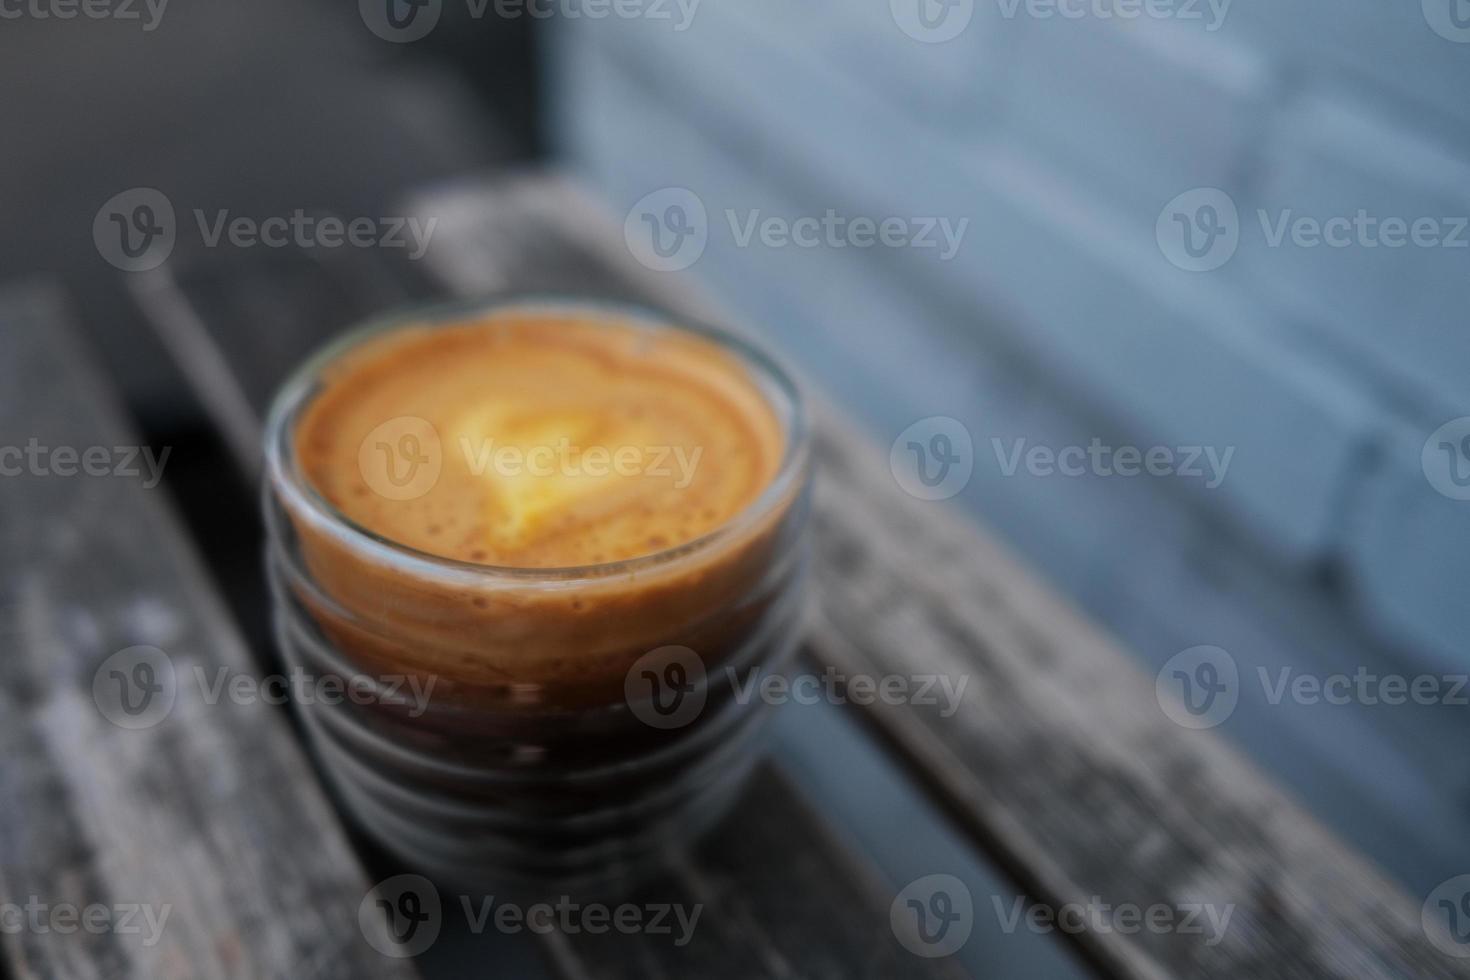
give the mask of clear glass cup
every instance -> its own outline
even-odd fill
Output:
[[[721,815],[758,759],[769,706],[743,693],[753,674],[782,673],[797,647],[806,552],[804,531],[809,507],[809,440],[800,393],[788,370],[753,343],[724,330],[620,304],[550,298],[514,298],[443,306],[394,315],[351,332],[306,363],[281,389],[272,407],[266,433],[268,560],[278,641],[289,669],[351,694],[296,701],[319,760],[349,812],[376,840],[416,869],[447,882],[541,893],[598,890],[634,879],[665,849],[686,842]],[[458,323],[503,314],[520,317],[546,315],[691,331],[716,343],[745,366],[785,429],[784,455],[776,477],[746,510],[696,541],[635,559],[574,568],[496,567],[455,561],[404,547],[352,522],[321,496],[299,470],[293,442],[298,420],[322,388],[323,370],[359,344],[401,327]]]

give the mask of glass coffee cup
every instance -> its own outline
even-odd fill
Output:
[[[809,445],[802,401],[789,371],[756,345],[725,330],[622,305],[544,298],[517,298],[408,311],[356,329],[305,364],[280,390],[266,432],[268,553],[277,635],[287,666],[344,693],[297,705],[320,762],[346,808],[372,837],[411,866],[442,881],[542,893],[598,889],[640,876],[660,852],[685,843],[721,815],[758,759],[768,706],[748,695],[752,675],[783,671],[798,644],[809,492]],[[451,506],[456,485],[478,494],[480,486],[462,472],[452,433],[418,415],[389,419],[366,435],[348,426],[310,428],[313,415],[371,355],[376,388],[390,385],[410,371],[402,354],[460,342],[458,330],[474,343],[446,365],[450,374],[473,357],[494,371],[498,351],[520,354],[514,343],[541,345],[523,359],[559,378],[558,348],[576,358],[608,341],[636,365],[659,363],[658,350],[720,374],[721,394],[695,407],[731,405],[730,392],[754,393],[778,438],[760,486],[736,511],[689,536],[651,534],[644,552],[562,566],[540,562],[500,563],[476,550],[474,561],[398,539],[347,512],[359,497],[384,514],[429,512],[412,485],[427,482],[423,465],[438,474],[434,498]],[[638,501],[638,479],[572,485],[559,473],[548,493],[568,495],[580,512],[598,514],[604,492],[630,507]],[[316,442],[355,441],[360,472],[329,481],[311,471]],[[750,471],[729,458],[746,450],[726,445],[697,485],[718,496],[719,482]],[[504,481],[538,522],[558,517],[540,483]],[[583,387],[628,385],[616,364],[599,353]],[[545,420],[507,414],[524,431],[554,431],[562,422],[560,408],[548,408]],[[576,528],[559,536],[567,555],[588,552]],[[683,506],[666,483],[655,499]],[[595,390],[564,393],[598,404]],[[644,522],[662,520],[658,506],[648,505]],[[497,436],[495,419],[477,425]]]

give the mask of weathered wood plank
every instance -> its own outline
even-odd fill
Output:
[[[376,310],[402,303],[426,289],[406,265],[358,249],[347,255],[331,250],[297,248],[281,252],[266,250],[231,254],[224,267],[219,259],[184,265],[169,263],[150,273],[128,277],[127,286],[176,363],[189,365],[189,382],[209,395],[203,403],[233,454],[255,472],[261,459],[261,439],[253,408],[271,397],[281,364],[298,364],[327,335]],[[224,353],[209,340],[206,328],[198,319],[202,311],[227,310],[249,340]]]
[[[865,861],[839,843],[818,815],[810,811],[776,765],[765,765],[758,771],[731,814],[689,854],[672,856],[668,872],[628,899],[636,903],[674,903],[703,907],[694,941],[682,948],[656,937],[617,935],[557,935],[551,942],[554,960],[567,976],[612,980],[629,977],[669,980],[688,978],[868,978],[872,980],[964,975],[945,961],[920,959],[897,946],[888,919],[893,893],[877,880]]]
[[[0,708],[0,903],[42,903],[49,909],[134,905],[153,910],[161,930],[91,932],[60,921],[66,932],[6,917],[0,933],[5,962],[15,977],[283,978],[413,976],[412,967],[380,957],[362,938],[357,911],[369,885],[279,708],[206,698],[195,683],[193,669],[256,677],[253,666],[159,486],[111,469],[134,465],[121,454],[139,445],[107,383],[71,332],[55,295],[40,290],[0,294],[0,445],[48,450],[38,464],[8,456],[0,487],[0,537],[7,558],[0,572],[0,624],[6,659]],[[114,653],[142,644],[162,651],[152,683],[176,682],[172,709],[148,728],[119,728],[105,664]],[[67,475],[78,461],[50,451],[66,447],[82,456],[96,446],[91,474]],[[133,708],[143,704],[141,687],[130,690]]]
[[[1428,942],[1419,924],[1420,904],[1348,848],[1213,733],[1180,729],[1160,711],[1153,684],[1126,655],[981,530],[947,507],[910,498],[892,480],[883,451],[825,407],[818,407],[817,580],[821,627],[813,631],[811,654],[844,674],[969,677],[962,710],[945,719],[935,707],[873,705],[864,715],[977,843],[1003,863],[1026,892],[1047,906],[1210,904],[1234,913],[1220,942],[1180,931],[1086,931],[1075,937],[1096,966],[1120,977],[1470,977],[1470,962],[1444,956]],[[534,179],[451,189],[417,202],[411,210],[441,219],[428,260],[457,292],[474,293],[530,278],[552,287],[558,267],[578,269],[578,281],[706,318],[710,312],[675,279],[646,270],[630,259],[616,223],[565,181]]]
[[[659,935],[552,935],[546,945],[553,968],[565,976],[581,978],[678,978],[693,976],[739,980],[755,976],[821,978],[825,979],[963,976],[950,960],[917,958],[899,945],[888,922],[893,889],[881,881],[865,857],[852,852],[821,817],[810,810],[777,766],[763,765],[731,813],[689,853],[670,854],[667,871],[627,900],[637,903],[702,905],[700,922],[692,943],[678,948]],[[141,306],[158,324],[211,412],[225,431],[257,433],[268,395],[302,355],[365,311],[362,297],[331,298],[331,289],[301,277],[292,288],[277,281],[267,285],[283,308],[276,317],[244,318],[227,266],[210,276],[197,273],[180,279],[164,274],[133,280]],[[595,259],[539,253],[549,273],[509,266],[501,287],[523,291],[545,288],[609,296],[621,286],[614,272]],[[242,440],[241,464],[249,471],[258,465],[253,436]],[[227,386],[212,380],[215,365],[230,365],[234,377]],[[288,287],[304,294],[291,300]]]

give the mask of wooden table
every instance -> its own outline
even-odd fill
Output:
[[[1470,962],[1439,952],[1421,930],[1420,904],[1342,844],[1213,733],[1176,727],[1156,703],[1154,680],[982,531],[946,506],[907,496],[890,475],[886,453],[817,396],[814,598],[805,655],[811,671],[968,679],[958,712],[913,703],[846,705],[969,845],[1002,868],[1039,914],[1109,906],[1230,909],[1225,931],[1128,929],[1105,918],[1064,934],[1092,970],[1113,977],[1468,977]],[[416,961],[384,957],[366,942],[358,917],[382,859],[362,853],[323,789],[287,712],[270,705],[203,704],[181,692],[167,718],[146,729],[119,728],[99,711],[92,684],[112,654],[142,645],[163,650],[180,678],[197,669],[259,676],[274,669],[270,651],[249,651],[163,489],[124,475],[66,477],[30,471],[0,480],[0,535],[9,556],[0,579],[0,631],[8,638],[8,683],[0,687],[0,945],[12,976],[283,977],[414,976]],[[398,302],[447,294],[545,290],[631,299],[718,320],[685,279],[647,272],[627,255],[617,223],[568,180],[532,173],[431,191],[407,206],[440,221],[424,263],[395,262],[387,253],[212,254],[129,278],[132,294],[197,392],[238,467],[218,480],[258,479],[260,415],[275,385],[305,354],[352,321]],[[685,947],[663,936],[553,932],[539,940],[550,972],[563,977],[920,977],[965,975],[954,958],[915,955],[889,923],[910,897],[841,833],[778,757],[760,769],[732,814],[695,848],[676,854],[633,901],[702,904],[701,923]],[[65,297],[42,287],[0,292],[0,446],[127,447],[138,444],[101,368],[73,334]],[[4,903],[171,908],[156,944],[120,930],[5,929]],[[991,895],[969,895],[974,917],[993,915]]]

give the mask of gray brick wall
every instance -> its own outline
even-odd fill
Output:
[[[1441,495],[1426,478],[1420,452],[1441,423],[1470,413],[1470,333],[1463,322],[1470,248],[1276,246],[1264,227],[1300,217],[1451,218],[1468,215],[1470,45],[1437,34],[1419,3],[1235,2],[1217,31],[1188,20],[1068,20],[1004,15],[1000,0],[977,0],[969,28],[946,44],[922,44],[898,29],[887,0],[778,4],[771,0],[705,0],[687,31],[650,21],[564,22],[554,35],[552,84],[560,145],[624,209],[663,186],[692,189],[707,210],[709,244],[694,270],[749,319],[767,329],[886,440],[925,415],[961,418],[974,435],[977,473],[963,499],[1154,666],[1195,643],[1225,645],[1245,668],[1447,670],[1470,667],[1470,504]],[[1417,888],[1442,880],[1446,853],[1470,859],[1470,772],[1442,746],[1465,731],[1452,713],[1269,709],[1244,706],[1228,730],[1342,830]],[[1005,478],[990,440],[1082,445],[1096,435],[1115,443],[1236,447],[1226,481]],[[743,247],[726,217],[820,215],[829,207],[846,216],[946,216],[971,222],[952,261],[929,251]],[[1196,188],[1220,188],[1235,208],[1238,249],[1212,272],[1178,268],[1167,203]],[[1196,222],[1196,200],[1178,212]]]

